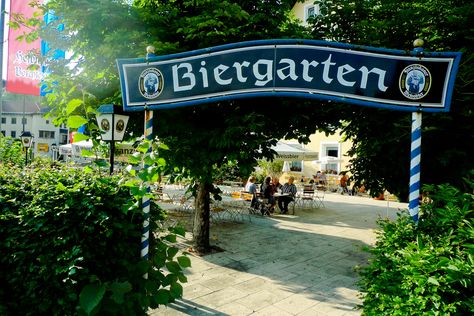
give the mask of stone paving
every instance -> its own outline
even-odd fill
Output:
[[[380,216],[394,218],[398,210],[406,210],[407,204],[394,202],[378,201],[365,197],[357,197],[335,194],[325,194],[325,208],[315,209],[296,209],[296,215],[275,215],[271,217],[253,217],[251,222],[237,223],[219,222],[211,225],[211,244],[221,247],[225,251],[204,256],[191,256],[192,266],[187,272],[188,282],[184,284],[184,294],[182,299],[168,306],[150,311],[149,315],[284,315],[313,316],[360,315],[360,311],[354,308],[361,303],[357,285],[358,276],[354,268],[367,262],[368,255],[360,249],[375,242],[376,219]],[[186,239],[190,242],[191,236],[187,235]]]

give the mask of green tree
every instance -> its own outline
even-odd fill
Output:
[[[421,179],[422,183],[450,183],[465,190],[463,179],[474,165],[474,148],[468,144],[474,143],[473,123],[474,113],[472,109],[474,85],[474,2],[464,0],[445,1],[437,0],[418,0],[414,1],[376,0],[355,1],[347,0],[333,0],[331,1],[316,1],[321,7],[322,15],[313,19],[311,29],[314,38],[331,40],[354,44],[399,49],[413,50],[412,42],[417,38],[425,39],[425,51],[459,51],[463,53],[451,106],[450,113],[425,113],[423,117],[422,140],[422,162]],[[407,113],[350,106],[343,106],[340,111],[348,123],[343,133],[355,141],[349,154],[353,156],[351,170],[358,181],[364,181],[366,186],[374,192],[380,191],[385,188],[403,198],[407,196],[408,191],[409,171],[411,116]]]
[[[132,57],[143,57],[145,47],[151,44],[156,47],[156,56],[240,41],[275,38],[305,37],[304,29],[288,14],[294,1],[271,0],[267,1],[168,1],[136,0],[132,6],[125,1],[98,2],[91,0],[51,0],[41,8],[53,11],[62,18],[42,29],[42,37],[50,41],[52,48],[68,49],[74,53],[70,59],[50,61],[52,73],[47,80],[54,89],[46,101],[52,106],[58,123],[67,122],[74,127],[87,121],[80,117],[88,117],[90,126],[94,125],[92,117],[97,105],[104,103],[121,103],[117,70],[115,66],[115,58]],[[209,210],[210,194],[213,190],[214,168],[219,168],[231,161],[238,161],[241,172],[248,174],[258,158],[272,158],[274,153],[269,149],[279,138],[291,138],[307,144],[311,134],[318,130],[333,131],[338,127],[339,118],[326,112],[332,105],[309,101],[262,98],[257,100],[240,100],[155,112],[154,125],[154,134],[170,147],[163,154],[171,166],[186,170],[195,181],[196,203],[194,235],[196,249],[204,252],[209,250]],[[66,30],[58,34],[55,23],[65,23]]]

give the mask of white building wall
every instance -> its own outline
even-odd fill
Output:
[[[67,136],[65,143],[62,135],[67,135],[68,133],[66,128],[62,129],[65,133],[60,134],[61,128],[52,124],[52,118],[44,118],[42,113],[7,113],[3,112],[2,115],[3,120],[1,125],[1,129],[5,136],[19,138],[23,131],[30,131],[34,137],[33,142],[33,152],[35,155],[52,157],[51,145],[54,144],[59,145],[69,142]],[[26,118],[26,123],[23,129],[22,119]],[[16,118],[16,123],[12,124],[12,118]]]

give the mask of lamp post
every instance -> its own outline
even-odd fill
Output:
[[[25,165],[29,164],[28,163],[28,150],[31,146],[32,145],[33,135],[28,131],[24,131],[20,136],[21,141],[22,145],[25,149]]]
[[[122,141],[124,136],[128,121],[129,117],[123,114],[122,107],[111,104],[105,104],[100,106],[98,110],[97,121],[100,131],[101,129],[102,134],[101,136],[103,141],[110,141],[110,174],[113,174],[114,162],[115,141]]]
[[[55,160],[57,159],[57,153],[58,147],[54,142],[51,146],[52,154],[52,159]]]

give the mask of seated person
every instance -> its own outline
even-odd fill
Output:
[[[277,177],[273,177],[272,180],[273,194],[277,192],[282,188],[282,184],[279,182],[279,178]]]
[[[287,196],[280,196],[278,200],[278,205],[280,209],[282,214],[287,214],[288,212],[288,206],[290,202],[294,201],[297,191],[297,189],[294,183],[294,177],[291,176],[282,188],[281,191],[282,194],[290,194]]]
[[[325,172],[321,172],[318,177],[318,183],[321,185],[327,185],[327,178]]]
[[[250,176],[245,186],[245,191],[252,194],[251,207],[254,207],[256,203],[256,198],[257,188],[255,184],[256,179],[255,176]]]
[[[261,186],[260,190],[263,195],[263,198],[268,200],[268,202],[270,205],[270,209],[273,210],[275,205],[274,193],[273,186],[271,182],[271,177],[269,176],[267,176],[264,181],[264,182]]]

